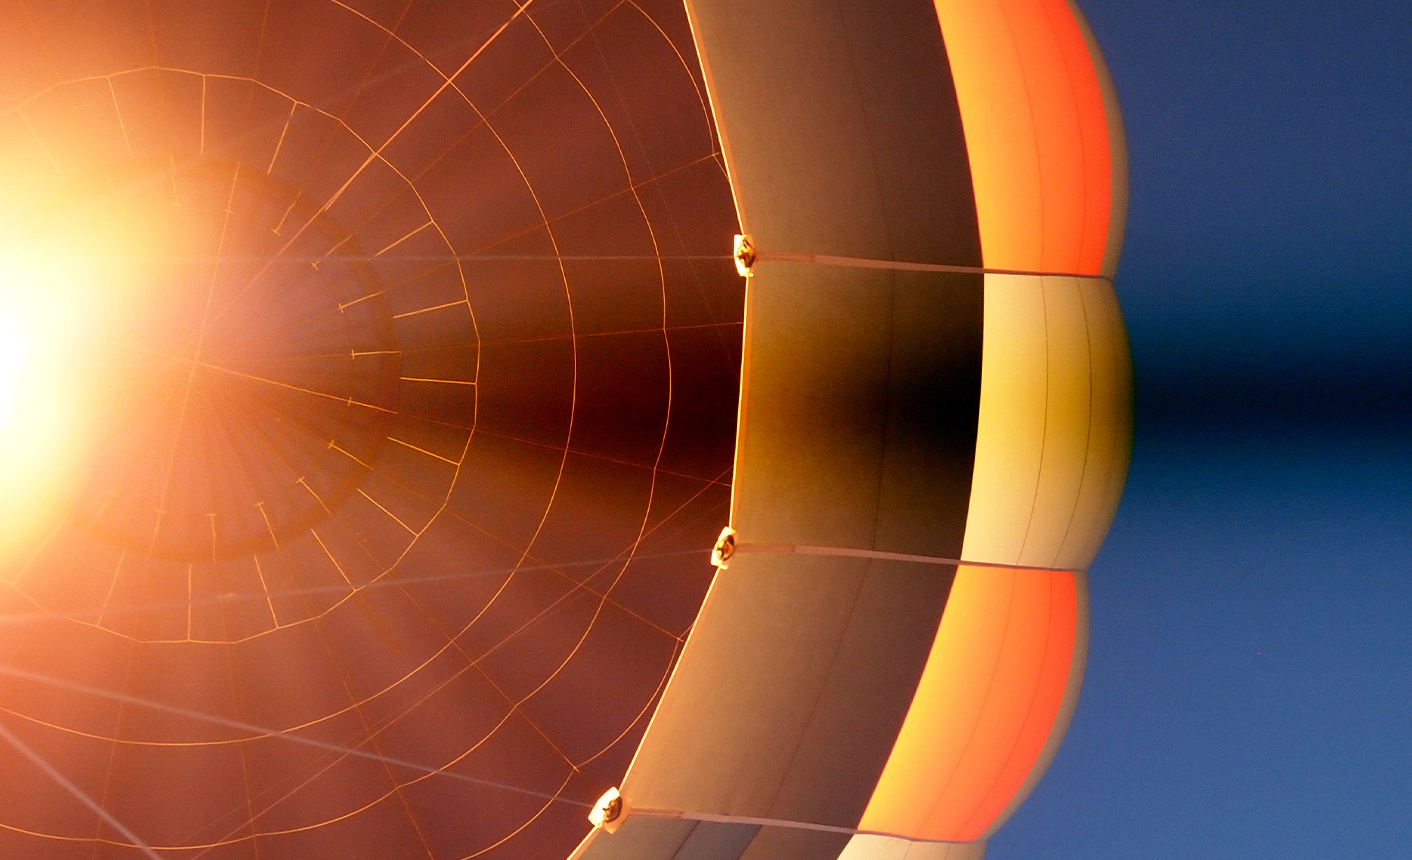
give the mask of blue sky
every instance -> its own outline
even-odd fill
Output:
[[[1087,683],[1067,742],[1033,798],[993,841],[989,860],[1144,858],[1405,858],[1412,835],[1412,391],[1412,5],[1404,2],[1218,2],[1214,0],[1079,0],[1108,56],[1124,107],[1132,165],[1132,206],[1118,288],[1130,329],[1137,377],[1138,433],[1129,487],[1108,542],[1091,572],[1092,642]]]

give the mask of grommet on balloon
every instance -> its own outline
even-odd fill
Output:
[[[741,277],[749,278],[753,276],[753,267],[759,257],[752,239],[748,234],[736,234],[734,238],[734,246],[733,255],[737,271]]]
[[[631,806],[630,802],[620,794],[619,790],[615,787],[610,789],[601,796],[588,816],[589,820],[594,826],[611,834],[617,831],[630,810]]]
[[[712,551],[711,561],[714,566],[721,570],[728,569],[730,560],[736,551],[736,533],[734,529],[728,526],[723,529]]]

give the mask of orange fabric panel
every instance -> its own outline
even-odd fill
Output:
[[[1068,0],[934,0],[954,78],[971,165],[985,267],[1041,273],[1100,274],[1103,265],[1113,207],[1113,161],[1103,95],[1088,45]]]
[[[1001,570],[960,566],[935,641],[912,705],[858,829],[918,839],[966,842],[979,839],[1002,812],[1029,775],[1045,745],[1061,705],[1073,663],[1078,611],[1074,574],[1065,572]]]

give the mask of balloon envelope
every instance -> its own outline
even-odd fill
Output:
[[[33,335],[0,451],[5,472],[0,711],[0,854],[36,857],[468,857],[564,857],[587,829],[587,806],[622,775],[711,578],[705,550],[727,517],[743,291],[728,256],[736,223],[683,8],[671,2],[127,2],[11,4],[0,13],[0,175],[5,271],[0,305]]]
[[[1112,282],[1127,201],[1121,120],[1102,59],[1076,7],[1065,0],[892,0],[858,5],[792,0],[755,6],[748,16],[724,0],[687,0],[749,256],[742,392],[731,515],[735,558],[719,573],[621,789],[628,814],[581,845],[581,860],[649,857],[972,860],[1036,785],[1065,733],[1082,682],[1087,636],[1086,569],[1107,531],[1126,475],[1131,433],[1130,366]]]
[[[1083,676],[1087,603],[1084,576],[1119,499],[1130,444],[1130,370],[1112,283],[1127,200],[1121,118],[1095,42],[1068,0],[904,0],[848,5],[792,0],[741,8],[714,0],[494,3],[297,0],[277,3],[86,0],[0,11],[0,306],[15,362],[0,437],[0,762],[0,848],[23,857],[525,857],[760,858],[973,858],[1033,787],[1061,740]],[[580,844],[595,797],[621,782],[619,817]],[[723,523],[735,528],[736,558],[712,580],[705,552]],[[729,258],[736,231],[750,235],[748,292]]]

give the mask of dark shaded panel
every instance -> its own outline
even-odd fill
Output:
[[[737,860],[762,829],[757,825],[710,822],[698,822],[690,836],[671,860]]]
[[[474,426],[479,430],[529,440],[539,444],[561,447],[567,444],[570,432],[575,392],[574,344],[568,339],[485,344],[482,350]]]
[[[569,444],[575,451],[650,468],[655,464],[661,451],[668,419],[672,382],[665,333],[650,331],[578,338],[575,347],[578,361],[573,408],[573,431]]]
[[[744,542],[803,544],[873,549],[881,466],[886,438],[888,387],[891,357],[892,273],[880,270],[761,262],[752,283],[744,345],[745,378],[738,435],[732,522]]]
[[[980,239],[969,160],[951,71],[932,0],[872,0],[837,4],[848,31],[851,58],[863,103],[894,260],[943,260],[955,265],[982,266]]]
[[[776,799],[767,818],[854,826],[861,818],[913,700],[916,686],[926,663],[955,573],[955,567],[873,562],[861,583],[848,625],[834,651],[828,673]]]
[[[576,764],[589,761],[609,747],[643,715],[644,703],[652,701],[677,652],[677,642],[668,634],[624,610],[609,598],[599,599],[593,626],[549,681],[520,706],[523,712],[545,733],[560,740],[557,747],[566,758]]]
[[[711,480],[729,481],[734,447],[736,409],[739,387],[742,326],[738,322],[670,331],[672,400],[669,421],[665,429],[665,442],[658,465],[661,469]]]
[[[933,565],[788,555],[741,555],[717,579],[622,791],[639,806],[763,818],[787,818],[843,827],[856,826],[905,716],[942,613],[951,580],[950,570]]]
[[[894,277],[886,448],[883,461],[876,547],[889,551],[960,558],[970,496],[980,399],[983,332],[983,275],[897,272]]]
[[[677,819],[653,818],[629,815],[616,833],[610,834],[602,830],[593,830],[575,855],[573,860],[672,860],[700,822]]]
[[[477,431],[465,449],[465,459],[452,492],[447,513],[468,523],[487,540],[509,546],[518,554],[526,550],[533,539],[552,501],[564,458],[560,450],[529,442]]]
[[[529,550],[535,560],[548,563],[580,566],[568,572],[576,580],[581,580],[611,561],[620,568],[633,553],[634,546],[642,534],[652,496],[653,478],[651,469],[574,453],[566,457],[557,479],[552,502]]]
[[[748,372],[742,403],[733,522],[745,542],[817,545],[959,557],[969,497],[979,402],[983,315],[982,276],[761,262],[754,282],[745,350]]]
[[[652,504],[643,536],[631,561],[614,580],[613,599],[629,610],[652,618],[664,629],[683,639],[693,623],[714,573],[708,548],[713,544],[728,514],[730,486],[725,483],[712,484],[659,472],[652,488]]]
[[[695,0],[688,4],[743,223],[763,252],[784,251],[979,266],[979,236],[959,111],[933,5],[926,0],[837,4],[795,0],[755,8],[746,16],[732,3]]]
[[[771,827],[762,829],[745,853],[741,855],[740,860],[834,860],[845,848],[851,837],[844,834]]]

